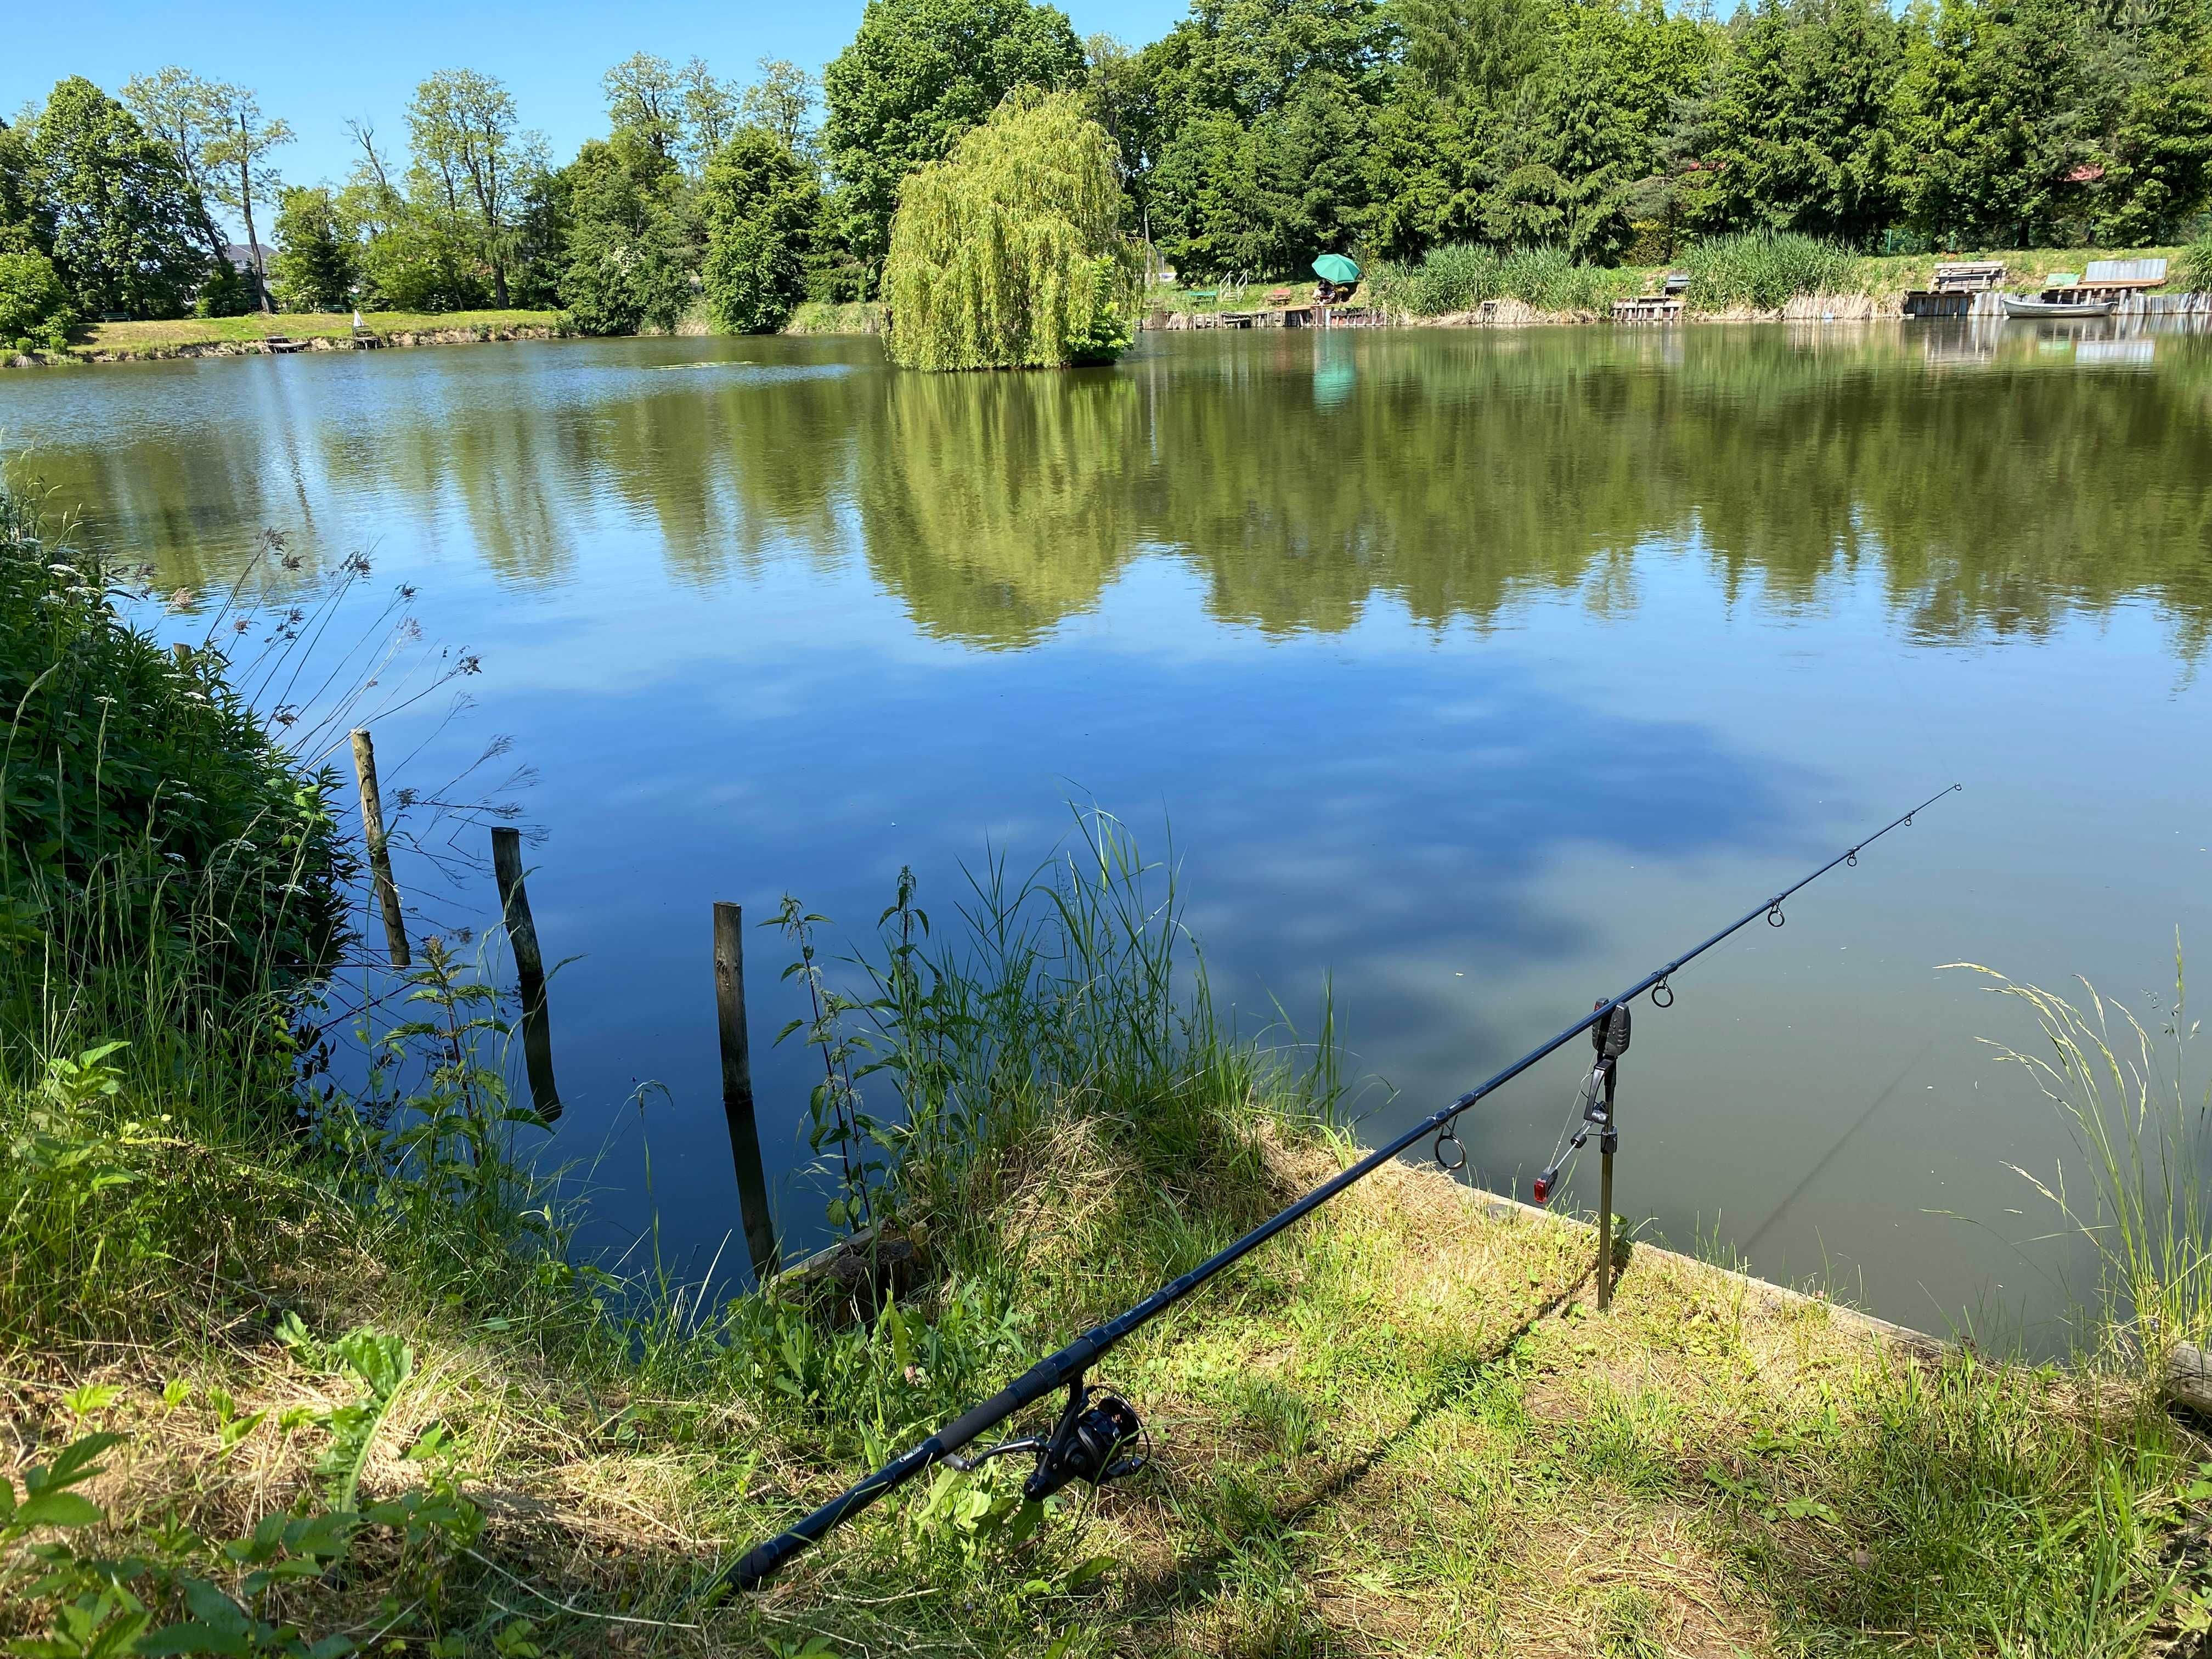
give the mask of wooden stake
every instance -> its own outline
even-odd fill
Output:
[[[372,872],[373,884],[381,913],[387,941],[388,959],[392,966],[404,969],[411,965],[411,956],[405,932],[402,908],[389,856],[372,737],[367,729],[354,729],[349,735],[358,781],[365,840]]]
[[[535,1110],[548,1121],[557,1120],[562,1110],[554,1078],[544,961],[527,898],[519,830],[497,826],[491,830],[495,874],[508,939],[517,966],[526,1072]]]
[[[751,1079],[742,967],[742,909],[736,902],[716,902],[713,913],[714,960],[723,1094],[744,1234],[757,1280],[763,1281],[777,1269],[778,1246],[762,1160]]]

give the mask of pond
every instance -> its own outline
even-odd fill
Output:
[[[702,1273],[738,1218],[719,1089],[708,911],[720,899],[765,920],[786,892],[865,937],[907,865],[942,923],[988,857],[1023,870],[1068,840],[1072,803],[1097,802],[1176,866],[1218,1000],[1248,1031],[1312,1027],[1328,982],[1369,1142],[1435,1106],[1945,783],[1965,789],[1682,975],[1671,1012],[1641,1011],[1622,1076],[1619,1208],[1673,1243],[1729,1250],[1773,1279],[1823,1281],[1905,1323],[2063,1340],[2051,1322],[2089,1267],[2030,1183],[2070,1149],[2057,1109],[1984,1040],[2028,1044],[2027,1012],[1947,964],[1967,960],[2060,989],[2081,974],[2157,1024],[2172,992],[2174,945],[2212,939],[2212,696],[2202,672],[2212,616],[2212,341],[2012,325],[1152,334],[1111,371],[938,378],[892,373],[866,338],[581,342],[129,366],[0,377],[0,433],[82,517],[81,534],[191,595],[154,625],[186,637],[242,574],[257,601],[307,609],[364,553],[322,644],[372,636],[400,584],[423,637],[374,695],[397,702],[466,653],[482,670],[378,720],[387,793],[515,801],[530,830],[531,896],[548,957],[563,1116],[552,1151],[593,1186],[592,1249],[657,1246],[673,1271]],[[762,1132],[787,1236],[821,1237],[823,1199],[802,1178],[809,1054],[771,1037],[799,1009],[779,935],[746,930]],[[428,928],[495,921],[483,824],[416,807],[398,872]],[[1521,1194],[1559,1136],[1577,1067],[1562,1055],[1494,1097],[1462,1129],[1482,1181]],[[495,738],[507,752],[451,784]],[[1595,1202],[1594,1159],[1569,1200]]]

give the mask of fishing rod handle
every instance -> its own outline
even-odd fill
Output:
[[[1110,1343],[1099,1341],[1102,1333],[1094,1330],[1037,1363],[998,1393],[939,1430],[936,1433],[802,1518],[789,1528],[754,1547],[728,1572],[726,1578],[741,1591],[753,1590],[833,1528],[1004,1420],[1084,1375]]]

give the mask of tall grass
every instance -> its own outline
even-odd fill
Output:
[[[2191,1085],[2191,1060],[2199,1024],[2187,1018],[2184,963],[2177,939],[2172,1000],[2149,1024],[2082,981],[2087,1006],[1975,964],[1954,964],[1988,976],[1994,992],[2026,1002],[2041,1031],[2045,1046],[2036,1053],[2002,1048],[2006,1058],[2024,1066],[2064,1115],[2087,1177],[2069,1183],[2063,1166],[2050,1177],[2020,1171],[2094,1245],[2102,1267],[2106,1308],[2097,1329],[2101,1340],[2124,1354],[2156,1367],[2175,1341],[2203,1346],[2212,1333],[2212,1196],[2203,1176],[2212,1155],[2212,1091]]]
[[[1375,272],[1375,287],[1381,303],[1418,315],[1431,316],[1472,309],[1485,301],[1503,298],[1519,299],[1539,311],[1554,312],[1600,311],[1638,284],[1637,274],[1577,262],[1562,247],[1547,244],[1501,252],[1480,244],[1455,244],[1432,248],[1418,263],[1384,262]]]
[[[1849,251],[1829,242],[1796,233],[1755,231],[1709,238],[1689,248],[1682,263],[1692,278],[1686,299],[1690,306],[1706,312],[1745,308],[1774,310],[1799,295],[1844,291],[1856,264]]]
[[[937,929],[908,872],[879,919],[874,946],[848,959],[858,987],[853,995],[820,988],[805,1038],[831,1059],[823,1090],[844,1101],[844,1117],[817,1146],[844,1137],[888,1156],[840,1149],[837,1219],[877,1212],[942,1219],[957,1210],[978,1168],[1066,1121],[1111,1122],[1169,1158],[1192,1153],[1226,1126],[1249,1125],[1261,1111],[1328,1121],[1339,1100],[1330,1012],[1324,1004],[1319,1045],[1265,1045],[1224,1027],[1212,1000],[1203,959],[1185,925],[1174,861],[1151,862],[1125,824],[1096,807],[1079,811],[1066,846],[1024,877],[995,856],[969,872],[951,929]],[[871,1163],[869,1192],[854,1194],[853,1170]],[[819,980],[823,971],[809,954],[804,969]],[[891,1108],[874,1110],[887,1089]]]
[[[2184,290],[2198,293],[2212,291],[2212,235],[2209,235],[2185,247],[2176,262],[2176,274]]]

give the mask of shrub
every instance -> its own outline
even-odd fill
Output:
[[[0,347],[11,346],[17,350],[62,350],[74,316],[68,293],[49,258],[36,252],[0,253]]]
[[[410,215],[371,237],[361,253],[361,270],[365,301],[369,308],[421,313],[439,313],[477,308],[486,305],[490,294],[479,263],[460,238],[440,226]]]
[[[1076,360],[1078,349],[1097,352],[1111,333],[1101,325],[1132,308],[1136,265],[1121,227],[1124,204],[1112,146],[1075,94],[1010,96],[986,125],[964,136],[950,157],[909,175],[904,186],[883,278],[890,356],[903,366],[934,369],[1063,365]]]
[[[303,777],[223,678],[223,657],[211,647],[173,655],[118,616],[98,556],[50,542],[27,502],[0,490],[0,704],[9,720],[0,763],[0,944],[16,970],[0,976],[0,1016],[13,1039],[39,1018],[42,984],[112,985],[124,1003],[166,996],[198,1012],[223,1016],[257,993],[301,995],[333,957],[344,921],[341,884],[350,872],[338,848],[332,810],[335,774]]]
[[[1692,279],[1686,298],[1698,309],[1718,310],[1741,307],[1767,310],[1778,309],[1796,295],[1838,292],[1848,283],[1853,263],[1851,253],[1837,245],[1798,234],[1756,231],[1717,237],[1697,244],[1688,251],[1684,262]]]

